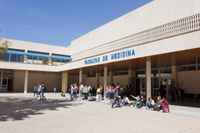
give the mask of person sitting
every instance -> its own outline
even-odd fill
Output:
[[[145,99],[143,95],[141,95],[141,97],[139,101],[139,103],[137,107],[138,108],[142,108],[142,106],[145,106]]]
[[[89,94],[88,101],[96,101],[96,98],[93,98],[91,94]]]
[[[65,97],[65,95],[63,91],[61,93],[62,98],[63,97]]]
[[[163,97],[162,101],[158,107],[160,107],[161,111],[162,109],[164,113],[169,113],[170,112],[169,109],[169,105],[166,99],[164,98]]]
[[[124,96],[122,102],[122,107],[124,105],[128,105],[130,102],[128,97]]]
[[[153,109],[155,103],[153,99],[150,97],[149,97],[147,102],[146,105],[146,109]]]
[[[132,105],[130,106],[133,107],[137,107],[140,103],[140,96],[139,95],[136,97],[130,94],[130,96],[134,98],[135,99],[137,100],[135,101],[134,101]]]
[[[160,107],[158,107],[162,101],[161,98],[161,96],[157,96],[157,103],[154,104],[153,110],[155,111],[159,111],[160,109]]]

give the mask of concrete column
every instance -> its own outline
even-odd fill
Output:
[[[99,82],[99,67],[97,65],[96,70],[96,84],[95,88],[98,86]]]
[[[178,83],[177,78],[177,72],[176,59],[175,55],[173,55],[172,58],[172,79],[175,80],[175,84],[174,85],[176,86],[177,81]]]
[[[150,96],[151,98],[151,57],[147,57],[146,60],[146,84],[147,82],[146,87],[146,101]]]
[[[67,92],[68,82],[68,72],[62,72],[62,90],[65,94]]]
[[[28,88],[28,71],[26,69],[25,73],[24,86],[24,92],[26,95]]]
[[[110,81],[111,86],[113,83],[113,73],[112,66],[111,64],[109,73]]]
[[[173,78],[176,82],[175,83],[176,86],[177,80],[177,66],[176,65],[172,65],[172,80]]]
[[[79,71],[79,83],[83,82],[83,77],[82,68],[80,68]]]
[[[80,68],[79,71],[79,83],[78,83],[77,87],[79,87],[79,84],[82,83],[83,83],[83,75],[82,68]],[[80,88],[79,90],[79,96],[80,94]]]
[[[104,98],[106,98],[106,89],[108,82],[107,84],[107,79],[108,75],[107,77],[108,69],[106,64],[104,67]]]

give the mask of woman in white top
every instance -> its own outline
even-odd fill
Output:
[[[38,83],[38,87],[36,101],[38,98],[39,95],[41,100],[41,90],[42,88],[41,83]]]
[[[72,84],[70,85],[71,89],[70,88],[71,92],[70,97],[72,101],[73,99],[74,87]]]

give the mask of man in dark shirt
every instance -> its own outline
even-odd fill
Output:
[[[118,85],[115,89],[114,93],[115,91],[114,97],[115,95],[114,101],[111,107],[113,108],[113,107],[117,100],[118,104],[117,102],[117,107],[121,107],[119,101],[118,94],[119,90],[117,90],[121,87]]]

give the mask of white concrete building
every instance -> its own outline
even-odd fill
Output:
[[[125,87],[130,84],[129,91],[135,95],[142,95],[156,97],[159,93],[159,82],[165,83],[166,95],[168,95],[168,88],[171,84],[178,85],[184,90],[185,96],[191,96],[198,97],[200,93],[199,87],[200,71],[200,13],[200,0],[156,0],[135,10],[96,29],[71,42],[70,47],[66,48],[54,46],[11,40],[12,44],[8,52],[7,61],[0,61],[1,77],[1,91],[9,91],[9,86],[13,92],[20,91],[29,92],[33,91],[33,84],[44,81],[49,91],[53,91],[54,87],[67,92],[69,88],[69,84],[82,82],[96,88],[98,83],[102,83],[105,88],[108,83],[110,84],[119,82]],[[19,54],[18,62],[12,62],[12,54]],[[5,86],[7,83],[7,89]]]

